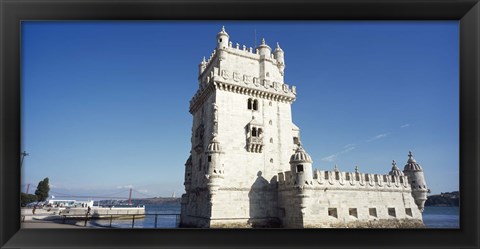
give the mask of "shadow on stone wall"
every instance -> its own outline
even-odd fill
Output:
[[[270,183],[262,176],[262,172],[258,170],[257,178],[251,187],[249,193],[249,222],[251,226],[256,228],[261,227],[278,227],[280,222],[274,217],[272,217],[272,208],[273,203],[276,199],[274,195],[276,193],[273,188],[276,184],[276,181]]]

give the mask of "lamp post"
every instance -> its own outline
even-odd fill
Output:
[[[25,156],[29,156],[29,154],[25,151],[24,150],[21,154],[22,158],[21,159],[21,167],[22,169],[24,158]]]

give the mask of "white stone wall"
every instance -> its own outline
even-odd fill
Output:
[[[389,221],[411,220],[421,224],[422,218],[421,213],[413,199],[407,177],[394,176],[394,182],[391,175],[358,174],[358,181],[354,172],[338,172],[338,180],[334,171],[316,171],[311,184],[307,185],[302,189],[293,187],[291,172],[279,173],[279,208],[286,211],[279,211],[283,225],[287,227],[344,227],[353,226],[357,223],[380,222],[387,225]],[[336,208],[337,217],[329,216],[329,208]],[[369,208],[375,208],[377,215],[373,216],[369,213]],[[395,209],[395,217],[388,213],[389,207]],[[306,207],[302,214],[299,205],[303,201]],[[349,214],[351,209],[356,209],[356,217]],[[411,215],[406,214],[406,208],[411,209]],[[350,180],[346,179],[349,174]]]

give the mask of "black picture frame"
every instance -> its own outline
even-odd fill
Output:
[[[199,247],[228,248],[417,248],[479,248],[479,197],[479,133],[480,5],[478,0],[339,0],[294,1],[264,0],[259,1],[217,0],[115,0],[0,0],[1,15],[0,106],[0,248],[195,248]],[[21,133],[20,126],[20,24],[21,20],[155,20],[161,19],[190,20],[400,20],[460,20],[460,189],[461,193],[460,214],[460,229],[320,229],[220,229],[48,229],[20,229],[20,213],[19,209]]]

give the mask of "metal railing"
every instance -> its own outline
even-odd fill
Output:
[[[110,227],[110,228],[114,227],[112,224],[114,219],[115,220],[131,220],[131,228],[135,228],[135,221],[141,219],[145,219],[145,217],[155,216],[154,217],[153,228],[158,228],[158,216],[175,216],[175,227],[179,227],[180,218],[179,220],[180,214],[178,213],[158,213],[150,214],[146,213],[148,214],[116,214],[106,215],[101,217],[97,217],[89,215],[84,216],[84,226],[87,226],[88,221],[93,220],[103,220],[108,219],[110,224],[106,227]],[[78,216],[69,217],[68,215],[63,215],[63,222],[65,223],[66,220],[71,219],[78,219]]]

